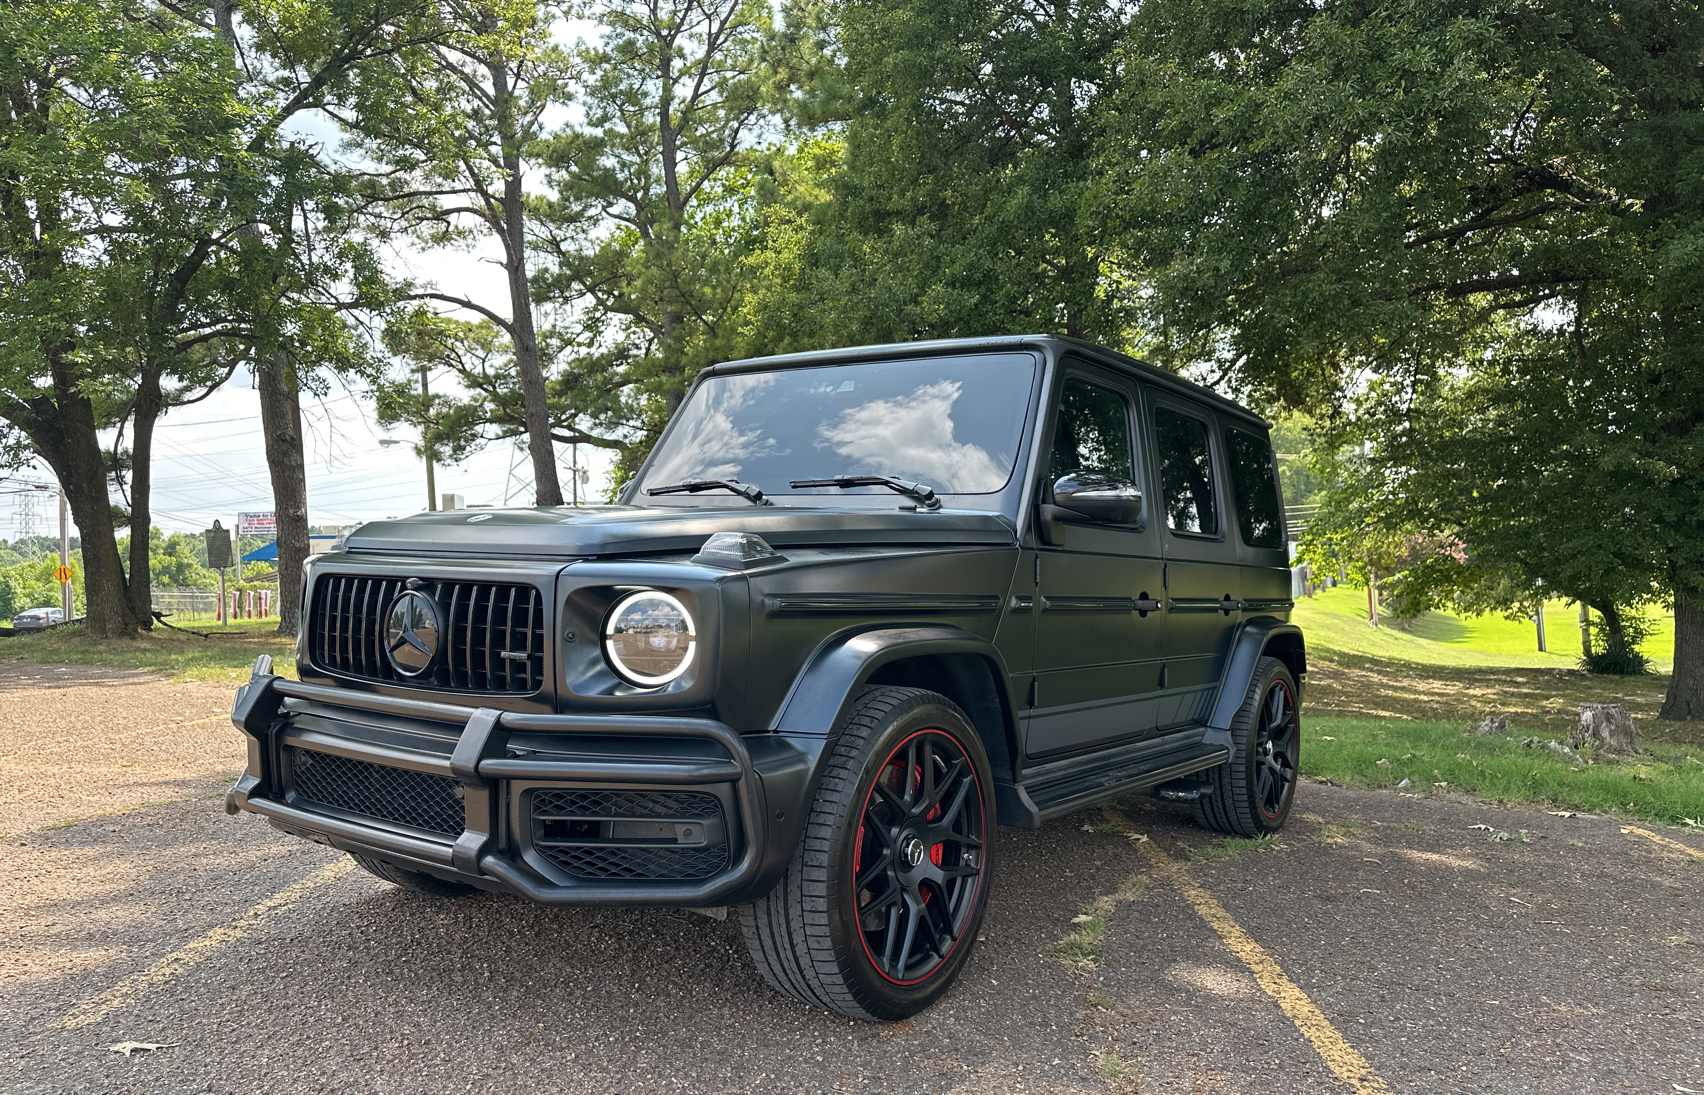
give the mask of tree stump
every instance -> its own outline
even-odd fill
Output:
[[[1632,717],[1621,704],[1581,703],[1580,708],[1580,724],[1570,735],[1571,742],[1576,748],[1591,744],[1599,751],[1610,754],[1628,754],[1641,752],[1639,733]]]

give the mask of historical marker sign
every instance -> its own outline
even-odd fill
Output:
[[[223,528],[220,522],[216,520],[211,528],[204,532],[206,542],[209,568],[217,569],[229,568],[234,565],[230,531]]]

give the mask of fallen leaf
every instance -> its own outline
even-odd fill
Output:
[[[1578,816],[1576,812],[1566,811],[1548,811],[1549,815],[1564,818],[1570,818]]]
[[[1487,824],[1477,824],[1470,826],[1470,829],[1484,831],[1493,831],[1494,827]]]
[[[133,1052],[147,1052],[175,1046],[180,1043],[157,1044],[132,1041],[126,1041],[107,1047],[109,1051],[118,1052],[129,1058]]]
[[[1073,917],[1071,923],[1077,924],[1089,922],[1095,918],[1085,914]]]
[[[1387,759],[1380,759],[1376,762],[1376,766],[1387,768],[1391,767],[1391,761]]]
[[[1319,740],[1326,741],[1333,741],[1338,740],[1332,736],[1321,736]]]
[[[1149,841],[1149,837],[1144,834],[1131,832],[1126,834],[1129,839],[1135,843],[1143,843]]]

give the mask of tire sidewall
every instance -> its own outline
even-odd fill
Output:
[[[844,967],[850,986],[873,1018],[902,1019],[929,1005],[950,987],[970,954],[988,902],[993,865],[992,844],[997,825],[994,811],[992,771],[984,749],[963,713],[947,699],[933,694],[921,694],[891,710],[860,751],[860,773],[848,804],[837,821],[831,842],[827,911],[835,952],[845,955]],[[891,753],[913,734],[931,730],[949,735],[973,766],[983,814],[981,864],[977,890],[963,933],[946,961],[917,984],[901,985],[889,980],[878,971],[869,959],[857,918],[853,862],[864,809],[875,782]]]

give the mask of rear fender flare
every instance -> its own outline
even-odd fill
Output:
[[[1291,668],[1299,687],[1306,670],[1304,638],[1299,626],[1268,616],[1257,616],[1241,624],[1235,633],[1203,741],[1231,748],[1230,728],[1237,714],[1244,704],[1260,658],[1281,646],[1284,659]]]

